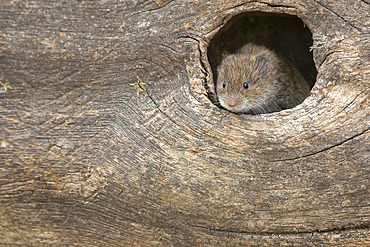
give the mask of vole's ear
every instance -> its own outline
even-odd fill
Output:
[[[267,52],[263,52],[259,54],[258,54],[256,58],[256,62],[259,67],[264,67],[269,65],[269,58],[267,54]]]
[[[260,68],[263,72],[268,72],[274,65],[275,67],[275,57],[273,53],[269,51],[264,51],[257,55],[257,56],[255,60],[256,62],[256,66]]]

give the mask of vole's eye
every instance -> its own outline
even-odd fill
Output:
[[[223,82],[223,88],[227,87],[226,86],[226,82]]]
[[[243,82],[243,89],[246,90],[250,87],[249,86],[248,82]]]

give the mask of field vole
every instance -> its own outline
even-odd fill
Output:
[[[216,85],[217,95],[220,105],[231,112],[238,113],[260,114],[274,112],[294,107],[302,102],[309,94],[310,90],[306,82],[297,69],[279,57],[273,52],[262,46],[248,43],[235,54],[230,54],[225,56],[218,68],[218,77]]]

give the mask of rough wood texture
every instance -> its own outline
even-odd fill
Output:
[[[369,165],[369,132],[370,10],[368,0],[241,1],[133,1],[33,1],[1,0],[0,5],[0,149],[0,244],[59,244],[121,246],[258,246],[264,245],[329,246],[370,246]],[[260,116],[234,115],[219,109],[208,100],[205,84],[212,85],[212,73],[207,58],[207,46],[211,39],[230,18],[247,10],[298,15],[313,33],[313,53],[318,75],[310,96],[300,105],[292,109]]]

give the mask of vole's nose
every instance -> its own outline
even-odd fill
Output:
[[[227,99],[227,103],[230,107],[234,107],[241,103],[241,99],[240,96],[236,95],[232,95]]]

